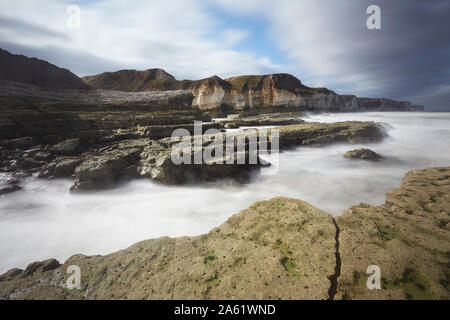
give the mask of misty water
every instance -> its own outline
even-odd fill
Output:
[[[304,200],[336,216],[352,205],[364,202],[376,205],[383,203],[386,191],[399,187],[403,176],[407,171],[433,166],[450,166],[450,113],[361,113],[357,114],[331,114],[311,115],[304,119],[309,121],[330,122],[353,120],[381,122],[387,124],[389,137],[379,143],[358,145],[341,144],[322,147],[301,147],[281,153],[278,172],[272,168],[263,168],[263,175],[255,176],[250,184],[238,185],[225,181],[194,186],[172,187],[158,185],[146,180],[137,180],[113,190],[85,195],[69,194],[70,180],[56,180],[50,181],[29,179],[22,183],[23,190],[0,197],[0,273],[14,267],[24,268],[29,262],[51,258],[63,261],[73,254],[80,253],[88,255],[104,254],[119,250],[141,240],[164,236],[177,237],[203,234],[224,222],[229,217],[259,200],[266,200],[276,196],[285,196]],[[344,159],[346,151],[367,146],[387,158],[383,161],[376,163]]]

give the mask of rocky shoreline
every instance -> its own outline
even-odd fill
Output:
[[[380,141],[386,136],[383,125],[372,122],[307,123],[302,118],[302,112],[388,111],[422,110],[409,102],[339,95],[325,88],[309,88],[293,76],[286,74],[235,77],[224,80],[216,76],[196,81],[187,80],[179,81],[159,68],[141,72],[130,70],[102,74],[81,79],[69,71],[40,60],[19,56],[0,50],[0,59],[9,63],[0,78],[0,196],[8,201],[8,194],[21,189],[21,179],[32,176],[38,179],[73,179],[72,192],[93,192],[118,186],[121,182],[133,179],[148,179],[164,185],[182,185],[230,178],[240,183],[247,183],[254,172],[269,164],[259,158],[262,152],[277,144],[281,152],[290,148],[325,145],[333,143],[356,144]],[[417,170],[407,174],[400,189],[389,192],[383,206],[361,204],[353,207],[337,218],[300,200],[281,198],[256,203],[204,236],[172,239],[166,238],[143,241],[127,249],[105,256],[74,255],[62,265],[54,259],[32,263],[25,270],[13,269],[0,276],[0,299],[450,299],[449,279],[450,247],[450,167]],[[180,139],[188,137],[188,150],[181,153],[191,159],[200,154],[217,154],[212,141],[224,140],[231,135],[233,153],[216,156],[214,161],[175,164],[171,158],[179,141],[170,138],[175,130],[183,130]],[[382,273],[382,290],[366,290],[367,266],[378,265]],[[80,266],[82,273],[82,288],[73,290],[66,287],[67,268],[70,264]],[[347,153],[347,158],[380,161],[384,158],[369,149],[358,149]],[[252,132],[267,135],[253,140],[246,136]],[[37,78],[29,77],[29,70],[42,70]],[[279,141],[273,140],[272,133],[278,133]],[[238,143],[241,139],[244,149],[240,151]],[[258,147],[253,154],[248,146]],[[195,125],[200,123],[202,127],[199,133]]]
[[[170,92],[157,93],[151,92],[129,94],[145,94],[155,99],[135,104],[131,101],[114,104],[103,103],[95,104],[85,104],[70,98],[67,102],[47,100],[42,102],[31,96],[24,96],[22,91],[16,98],[11,94],[0,99],[0,109],[3,113],[0,123],[0,172],[9,175],[11,179],[4,179],[0,184],[1,193],[13,192],[20,188],[20,179],[32,175],[38,178],[74,178],[73,191],[85,191],[109,188],[122,181],[138,178],[149,178],[162,184],[181,184],[215,180],[225,178],[235,178],[242,182],[248,180],[249,173],[261,166],[262,160],[250,165],[247,160],[249,156],[246,143],[245,151],[242,156],[246,160],[244,164],[223,165],[205,164],[175,166],[170,160],[175,141],[170,138],[175,130],[180,129],[191,135],[198,134],[195,130],[195,121],[200,122],[202,127],[199,137],[192,136],[192,145],[200,138],[201,150],[191,149],[191,157],[197,152],[205,152],[210,147],[204,141],[210,140],[208,136],[200,137],[210,129],[221,130],[270,126],[269,135],[274,126],[279,132],[279,143],[280,149],[304,145],[321,145],[335,142],[348,143],[379,141],[383,136],[383,129],[376,123],[348,122],[330,124],[308,123],[300,119],[300,113],[277,113],[248,116],[238,114],[225,119],[213,121],[210,115],[190,107],[192,96],[189,92],[174,92],[173,99],[166,99]],[[237,130],[227,134],[235,136],[246,135],[246,130]],[[180,103],[180,96],[186,98],[184,103]]]
[[[25,270],[12,269],[0,277],[0,296],[4,299],[450,299],[449,277],[450,251],[450,166],[412,171],[406,175],[400,188],[389,192],[382,207],[363,204],[352,207],[336,218],[300,200],[277,198],[257,203],[235,215],[222,225],[203,236],[172,239],[162,238],[140,242],[127,249],[105,256],[74,255],[62,265],[55,260],[31,263]],[[365,270],[372,265],[380,266],[382,289],[369,290],[366,285],[368,275]],[[66,281],[68,277],[66,270],[71,264],[81,267],[81,290],[67,288]]]
[[[73,191],[96,190],[113,187],[117,182],[137,178],[149,178],[162,184],[181,184],[235,177],[242,181],[246,180],[250,171],[259,168],[262,163],[261,159],[252,165],[249,161],[248,139],[243,155],[244,163],[238,164],[237,159],[240,155],[235,153],[232,165],[221,165],[227,162],[225,153],[223,160],[217,164],[211,163],[174,165],[171,158],[174,148],[178,142],[169,137],[160,139],[151,139],[148,133],[153,131],[153,127],[141,128],[130,128],[126,131],[117,130],[115,135],[101,137],[101,131],[91,131],[89,137],[70,138],[52,145],[45,145],[36,138],[23,138],[0,141],[0,145],[6,146],[1,150],[3,155],[3,172],[10,173],[17,178],[34,174],[39,178],[74,178]],[[344,122],[332,124],[306,123],[276,127],[279,133],[279,144],[280,150],[292,147],[306,145],[320,145],[339,142],[344,143],[354,143],[380,141],[383,137],[383,130],[373,122]],[[192,146],[190,158],[197,152],[204,153],[213,147],[206,143],[208,136],[192,136],[192,144],[196,145],[196,140],[200,140],[201,151]],[[227,134],[234,136],[236,152],[239,135],[246,135],[245,129]],[[163,127],[169,135],[176,128],[191,129],[189,125]],[[26,145],[23,149],[17,142],[23,139],[35,140],[34,145]],[[221,127],[222,123],[218,122],[206,126],[206,128]],[[273,129],[268,129],[269,140]]]

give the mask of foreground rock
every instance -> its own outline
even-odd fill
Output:
[[[411,171],[407,174],[400,189],[388,192],[385,205],[373,206],[363,204],[352,207],[334,221],[332,216],[302,201],[283,198],[260,202],[232,217],[222,225],[203,236],[172,239],[162,238],[140,242],[125,250],[105,256],[92,256],[74,255],[61,266],[54,260],[32,263],[24,270],[12,269],[0,277],[0,298],[9,299],[388,299],[450,299],[449,277],[450,251],[450,167]],[[367,266],[377,265],[381,268],[382,290],[369,290],[366,285]],[[66,288],[67,269],[71,264],[81,267],[82,285],[80,290]]]
[[[341,216],[336,218],[340,230],[339,241],[339,251],[342,264],[336,298],[341,299],[450,299],[450,167],[411,171],[406,175],[400,189],[388,192],[385,204],[379,207],[363,204],[350,208]],[[377,265],[381,268],[382,290],[368,290],[366,284],[367,276],[366,271],[369,265]]]
[[[360,149],[349,151],[345,154],[345,157],[349,159],[358,159],[372,161],[378,161],[382,159],[383,157],[377,153],[369,149],[363,148],[364,149]]]
[[[141,242],[125,250],[106,256],[87,257],[80,255],[71,257],[63,266],[45,271],[42,264],[35,268],[27,267],[25,272],[15,269],[0,277],[0,296],[9,299],[327,299],[331,276],[334,272],[335,260],[335,229],[331,216],[301,201],[282,198],[276,198],[269,201],[257,203],[231,218],[221,226],[200,237],[171,239],[163,238]],[[81,268],[82,290],[70,290],[66,288],[66,270],[69,265],[77,265]]]

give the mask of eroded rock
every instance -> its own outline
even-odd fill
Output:
[[[85,191],[109,188],[115,185],[119,180],[125,176],[129,168],[136,164],[138,162],[141,149],[137,147],[130,147],[123,144],[119,144],[115,147],[111,147],[98,153],[90,154],[86,155],[83,161],[75,170],[75,180],[73,186],[71,187],[71,191]]]
[[[372,161],[378,161],[382,159],[383,159],[383,157],[377,153],[371,150],[366,148],[361,148],[363,149],[360,149],[349,151],[345,154],[345,157],[349,159],[358,159]]]
[[[90,299],[328,299],[329,278],[333,274],[335,262],[334,247],[335,228],[331,216],[301,201],[284,198],[275,198],[269,201],[259,202],[231,218],[221,226],[202,236],[176,239],[164,238],[140,242],[125,250],[103,257],[73,256],[62,266],[54,271],[33,273],[23,278],[4,281],[0,287],[0,296],[7,298],[28,299],[32,298],[77,299],[83,298]],[[79,265],[83,275],[82,293],[64,289],[65,271],[69,265]],[[34,284],[41,279],[38,289]]]
[[[78,153],[82,150],[81,140],[78,138],[74,138],[72,139],[68,139],[61,142],[52,146],[49,150],[51,152],[58,155],[65,155],[67,156],[74,155]]]
[[[339,241],[342,266],[336,299],[450,299],[450,231],[448,227],[450,220],[450,167],[411,171],[407,174],[400,189],[390,191],[386,197],[386,203],[379,207],[366,204],[360,204],[349,209],[341,216],[336,218],[340,231]],[[382,290],[368,290],[366,283],[368,276],[366,270],[371,265],[377,265],[381,268]]]
[[[389,192],[385,204],[381,206],[362,204],[352,207],[334,221],[332,216],[302,201],[284,198],[278,198],[257,203],[229,219],[222,225],[204,236],[172,239],[162,238],[140,242],[127,249],[105,256],[74,255],[58,268],[56,263],[41,262],[29,265],[25,271],[14,269],[1,276],[0,297],[7,299],[329,299],[449,299],[450,232],[449,228],[450,186],[450,167],[411,171],[406,175],[400,189]],[[64,282],[68,276],[65,271],[69,265],[79,265],[83,275],[82,290],[68,291]],[[369,290],[366,285],[367,269],[371,265],[377,265],[381,268],[382,290]]]
[[[278,127],[280,139],[280,148],[284,148],[301,145],[312,145],[327,144],[339,142],[344,143],[352,143],[373,142],[380,141],[384,135],[376,123],[370,122],[362,122],[348,121],[350,122],[326,123],[308,123]]]

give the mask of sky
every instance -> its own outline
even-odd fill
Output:
[[[179,79],[199,79],[214,75],[222,77],[250,74],[291,73],[306,85],[316,87],[326,87],[341,94],[353,94],[366,97],[381,97],[412,101],[417,104],[423,104],[432,109],[450,109],[450,2],[446,0],[349,0],[343,1],[327,0],[130,0],[0,0],[0,47],[14,53],[43,59],[82,76],[123,69],[137,69],[162,68]],[[378,5],[381,10],[381,30],[368,30],[366,22],[370,15],[366,12],[369,5]],[[68,19],[73,18],[66,10],[72,4],[80,7],[80,29],[68,28]]]

